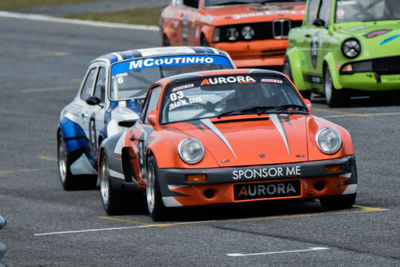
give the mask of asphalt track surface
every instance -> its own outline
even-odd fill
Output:
[[[318,202],[276,203],[252,206],[182,209],[175,212],[172,221],[154,224],[144,207],[122,216],[107,216],[102,207],[98,190],[64,191],[60,184],[56,168],[56,128],[61,108],[73,99],[89,60],[110,51],[158,46],[161,42],[157,31],[110,28],[0,17],[0,116],[1,120],[0,159],[0,213],[9,223],[0,233],[0,241],[9,248],[1,262],[9,266],[292,266],[400,266],[400,188],[399,165],[400,107],[395,105],[382,105],[360,100],[350,107],[330,109],[319,99],[313,100],[313,114],[326,118],[347,128],[353,137],[357,160],[359,184],[356,205],[353,209],[327,212],[321,211]]]

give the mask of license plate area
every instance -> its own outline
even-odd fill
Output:
[[[291,180],[287,181],[277,181],[271,182],[257,183],[235,184],[234,187],[234,200],[262,199],[269,198],[276,198],[295,197],[301,195],[301,185],[299,180]]]

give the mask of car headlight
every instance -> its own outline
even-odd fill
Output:
[[[318,147],[323,153],[328,154],[333,154],[335,153],[341,148],[342,144],[342,139],[340,134],[337,130],[329,128],[323,128],[317,132],[315,139]]]
[[[354,38],[350,38],[350,39],[345,40],[342,45],[342,52],[346,57],[350,58],[354,58],[358,56],[360,54],[361,50],[361,46],[358,40]]]
[[[249,40],[253,38],[255,34],[255,33],[254,29],[250,26],[247,26],[243,27],[241,31],[241,35],[242,35],[244,39]]]
[[[195,164],[197,163],[203,158],[204,154],[204,148],[201,142],[198,140],[194,138],[186,138],[179,143],[178,148],[178,152],[181,159],[185,162],[189,164]]]
[[[239,33],[237,29],[233,27],[231,27],[226,30],[226,37],[227,37],[229,41],[233,41],[237,40],[237,39],[239,35]]]

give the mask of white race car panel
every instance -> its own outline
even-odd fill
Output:
[[[90,62],[89,66],[75,99],[61,111],[59,126],[66,146],[68,161],[73,175],[82,174],[96,174],[97,164],[97,151],[104,139],[122,132],[126,128],[117,124],[122,121],[128,121],[132,123],[137,120],[141,112],[143,99],[149,85],[161,77],[187,72],[199,70],[198,68],[214,69],[229,68],[236,68],[228,54],[222,51],[205,47],[161,47],[115,52],[101,56]]]

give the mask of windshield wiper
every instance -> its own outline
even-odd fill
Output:
[[[293,109],[298,109],[298,112],[304,114],[308,114],[308,112],[309,112],[307,108],[301,105],[291,104],[286,104],[288,105],[283,105],[276,107],[277,112],[278,111],[283,110],[287,110],[292,108]]]
[[[228,2],[224,2],[213,4],[216,6],[228,5],[241,4],[249,4],[249,2],[247,1],[226,1]]]
[[[260,115],[266,112],[267,111],[276,109],[276,106],[251,106],[253,107],[248,107],[240,109],[232,110],[233,111],[224,112],[218,115],[218,119],[219,118],[226,116],[236,115],[245,114],[249,112],[254,112]]]

